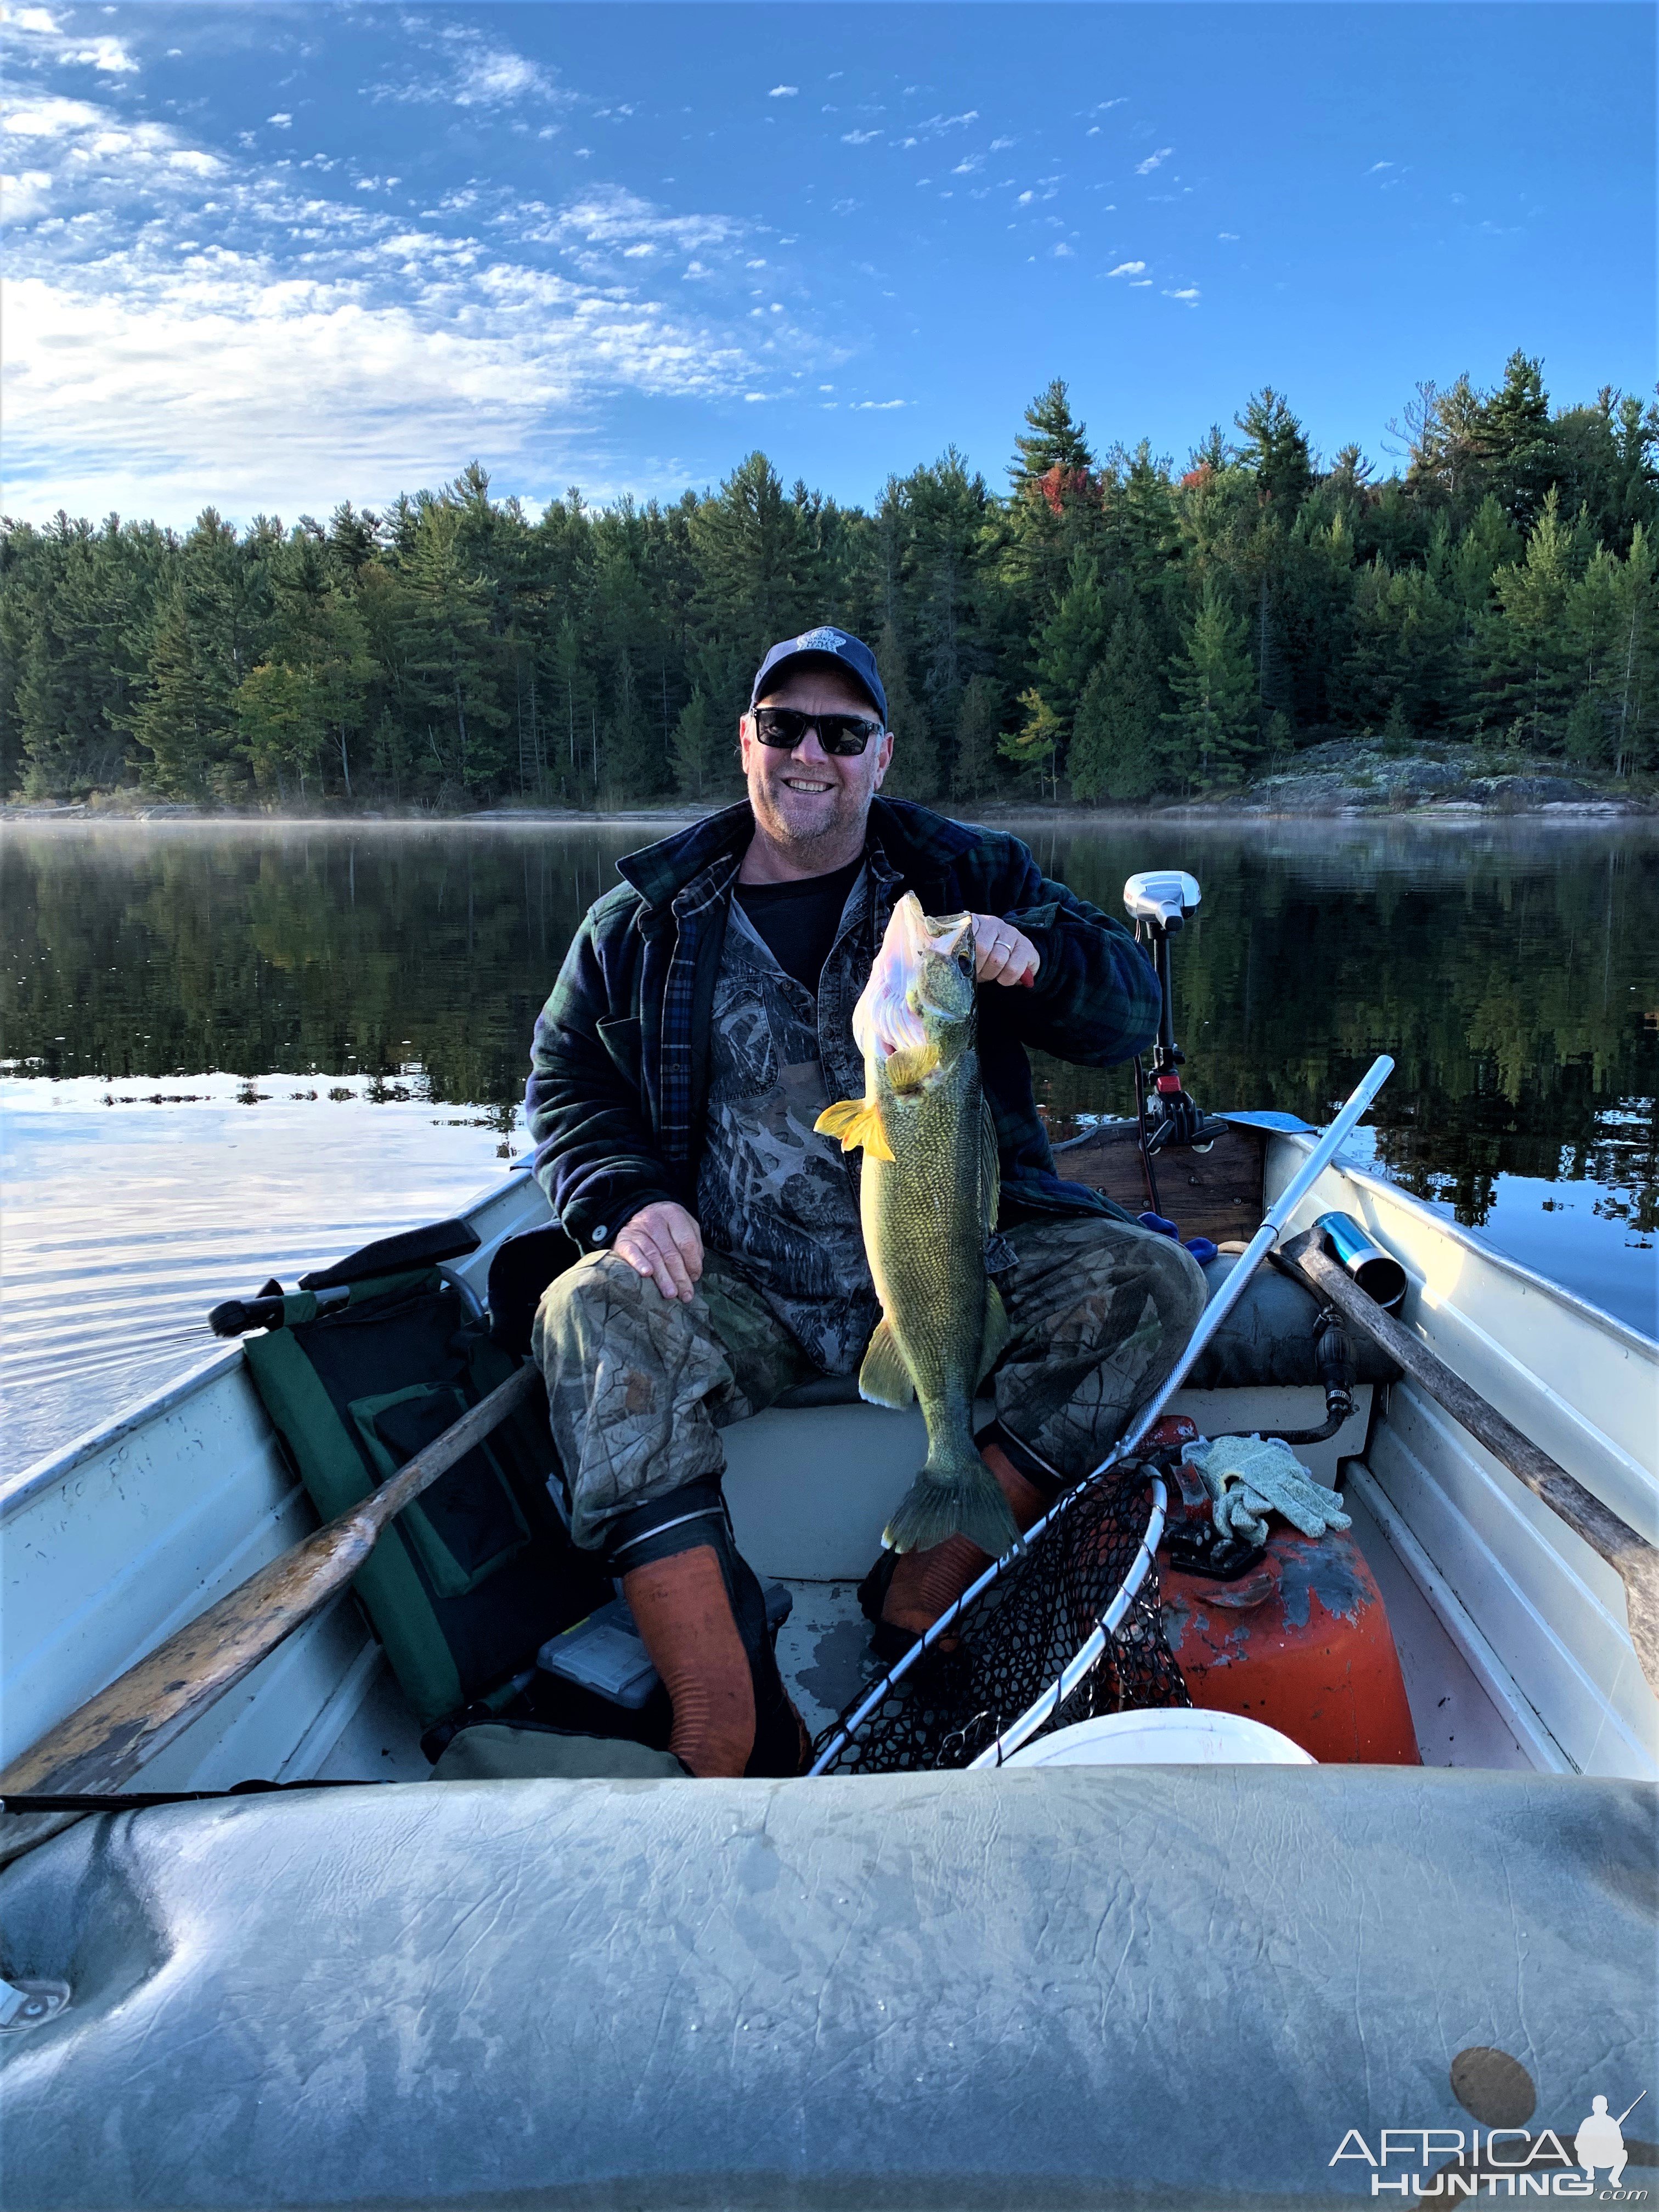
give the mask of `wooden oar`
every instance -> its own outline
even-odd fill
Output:
[[[1291,1241],[1280,1255],[1313,1290],[1381,1346],[1401,1368],[1620,1574],[1625,1586],[1632,1644],[1648,1683],[1659,1695],[1659,1551],[1511,1424],[1501,1413],[1369,1296],[1325,1250],[1316,1230]]]
[[[47,1734],[0,1773],[0,1796],[113,1792],[346,1586],[395,1516],[499,1425],[541,1382],[537,1369],[527,1363],[368,1496],[267,1565],[172,1637]]]

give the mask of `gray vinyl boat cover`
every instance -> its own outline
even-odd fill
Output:
[[[1431,2197],[1589,2193],[1564,2162],[1598,2094],[1616,2116],[1644,2089],[1622,2186],[1655,2191],[1656,2071],[1656,1794],[1637,1783],[1419,1769],[1118,1768],[774,1783],[507,1781],[371,1787],[181,1805],[82,1820],[0,1874],[0,1972],[69,1984],[68,2007],[43,2025],[0,2034],[0,2199],[8,2212],[292,2207],[922,2208],[1383,2204]]]

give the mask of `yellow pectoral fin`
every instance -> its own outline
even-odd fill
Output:
[[[885,1072],[887,1080],[895,1091],[905,1091],[920,1088],[925,1081],[939,1066],[941,1056],[937,1044],[925,1043],[913,1048],[902,1048],[893,1052],[887,1060]]]
[[[823,1110],[814,1124],[815,1131],[839,1138],[844,1152],[861,1146],[872,1156],[890,1162],[895,1158],[882,1127],[877,1106],[866,1099],[841,1101]]]

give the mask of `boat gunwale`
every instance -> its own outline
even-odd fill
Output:
[[[1522,1263],[1457,1222],[1434,1213],[1426,1201],[1375,1169],[1340,1151],[1330,1163],[1330,1169],[1396,1203],[1420,1210],[1435,1228],[1464,1249],[1524,1285],[1544,1292],[1627,1348],[1659,1364],[1659,1338],[1650,1336],[1609,1312],[1589,1303],[1580,1293]],[[1269,1141],[1285,1141],[1310,1150],[1298,1132],[1271,1131]]]
[[[81,1464],[174,1407],[241,1361],[241,1342],[218,1347],[197,1365],[161,1387],[153,1396],[130,1402],[108,1419],[55,1449],[9,1477],[0,1478],[0,1523],[37,1493],[71,1474]]]

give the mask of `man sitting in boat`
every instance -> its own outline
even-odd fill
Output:
[[[859,1096],[866,1081],[850,1020],[896,901],[913,890],[927,914],[973,913],[982,1079],[999,1133],[1002,1209],[988,1256],[1012,1332],[990,1382],[997,1417],[975,1440],[1023,1528],[1099,1460],[1170,1370],[1205,1303],[1202,1273],[1176,1242],[1142,1229],[1099,1193],[1060,1181],[1034,1099],[1027,1046],[1086,1066],[1119,1063],[1152,1040],[1160,1004],[1154,972],[1125,927],[1042,873],[1018,839],[878,796],[896,742],[874,654],[845,631],[823,626],[772,647],[757,674],[738,737],[749,798],[618,862],[623,881],[585,917],[536,1029],[526,1109],[538,1173],[556,1215],[586,1255],[544,1293],[533,1331],[577,1543],[603,1554],[673,1703],[672,1748],[695,1775],[792,1774],[802,1762],[803,1732],[772,1657],[758,1580],[735,1550],[721,1498],[722,1429],[812,1377],[854,1377],[879,1315],[860,1226],[857,1158],[813,1126],[830,1101]],[[894,1655],[933,1623],[986,1562],[958,1535],[930,1550],[885,1555],[877,1648]]]

